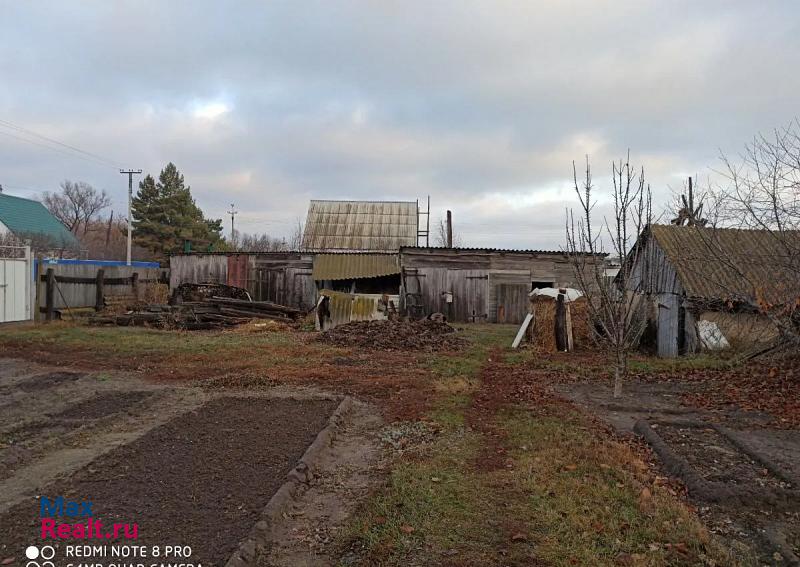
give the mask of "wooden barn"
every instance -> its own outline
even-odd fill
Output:
[[[658,355],[664,357],[674,357],[707,349],[727,348],[735,343],[747,347],[774,340],[778,331],[756,308],[759,300],[774,304],[796,301],[800,294],[796,257],[794,269],[787,269],[792,260],[774,236],[763,230],[724,229],[692,226],[652,225],[640,237],[637,245],[648,247],[648,253],[638,255],[639,262],[632,267],[631,287],[636,286],[644,299],[651,302],[650,319]],[[800,233],[796,233],[795,249],[800,242]],[[646,283],[638,286],[643,277]]]
[[[441,311],[452,322],[521,323],[528,311],[529,293],[533,288],[576,287],[574,267],[564,252],[533,250],[511,250],[480,248],[403,247],[400,251],[400,259],[402,283],[401,293],[406,311],[412,316],[422,316]]]

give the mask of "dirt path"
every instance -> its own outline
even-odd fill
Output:
[[[337,537],[361,500],[365,497],[383,471],[383,455],[378,439],[378,432],[383,422],[377,415],[375,408],[362,403],[356,403],[345,424],[338,430],[334,442],[321,456],[319,466],[312,484],[294,503],[286,515],[285,520],[271,535],[269,554],[257,558],[258,567],[325,567],[339,564],[339,550],[335,545]]]

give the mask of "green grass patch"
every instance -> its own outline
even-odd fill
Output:
[[[650,482],[646,468],[626,445],[600,438],[584,425],[578,414],[567,414],[557,417],[540,417],[525,411],[515,411],[502,417],[515,463],[516,472],[508,474],[508,480],[523,498],[514,503],[514,512],[528,527],[538,557],[553,565],[615,565],[620,556],[629,556],[642,565],[694,565],[713,560],[719,565],[733,565],[732,560],[711,537],[689,510],[665,489]]]
[[[467,463],[474,459],[480,444],[480,435],[453,432],[442,437],[423,460],[416,459],[402,462],[393,468],[385,487],[363,507],[352,522],[346,536],[345,545],[359,554],[365,565],[408,565],[410,556],[416,558],[410,563],[431,565],[442,564],[495,565],[508,559],[504,554],[507,544],[500,522],[494,520],[494,503]]]

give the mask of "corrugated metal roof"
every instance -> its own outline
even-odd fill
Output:
[[[756,296],[756,288],[765,299],[776,303],[795,299],[800,295],[800,283],[797,279],[800,268],[797,252],[800,248],[800,231],[784,232],[789,251],[783,247],[777,237],[764,230],[721,229],[666,225],[653,225],[650,229],[653,236],[673,266],[688,296],[696,298],[719,299],[751,298]]]
[[[308,251],[375,251],[396,252],[402,246],[415,245],[417,241],[418,223],[417,204],[413,202],[355,201],[335,201],[311,200],[304,230],[302,249]]]
[[[313,279],[317,281],[367,278],[391,275],[400,273],[399,258],[397,254],[355,254],[338,253],[334,254],[319,254],[314,257],[313,266]]]
[[[52,246],[57,247],[77,247],[79,243],[73,234],[60,222],[53,216],[41,202],[0,193],[0,222],[8,228],[15,236],[23,238],[28,235],[40,235],[49,239]]]
[[[517,249],[490,248],[470,247],[458,247],[422,246],[403,246],[401,251],[420,251],[443,252],[451,251],[456,253],[461,252],[489,252],[507,254],[535,254],[558,255],[564,256],[568,253],[562,250]],[[607,256],[607,254],[596,254],[600,256]]]

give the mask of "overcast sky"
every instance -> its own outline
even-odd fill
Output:
[[[434,222],[450,207],[456,229],[466,245],[520,248],[559,248],[563,242],[565,208],[575,204],[571,188],[572,162],[591,155],[598,189],[608,191],[610,162],[630,149],[633,162],[644,166],[659,205],[691,174],[707,177],[721,150],[735,154],[752,135],[784,125],[800,114],[800,5],[796,2],[698,2],[694,1],[480,2],[270,2],[138,1],[25,2],[1,0],[0,10],[0,169],[0,182],[11,195],[34,196],[66,179],[85,181],[112,194],[115,211],[125,211],[127,181],[114,166],[134,167],[155,174],[170,160],[180,168],[207,216],[222,218],[232,201],[240,212],[236,223],[243,231],[287,235],[312,198],[414,200],[431,196]],[[102,157],[102,162],[83,159],[8,125],[23,127]]]

